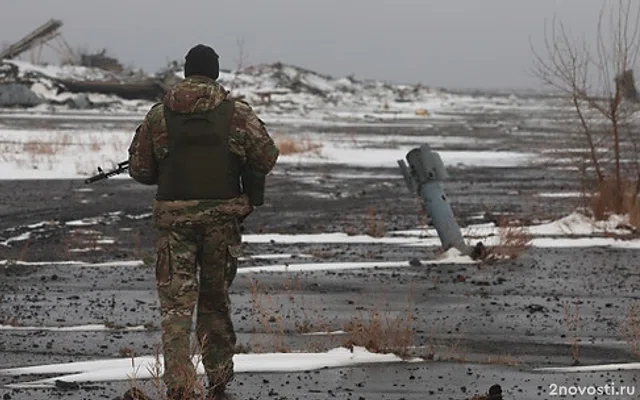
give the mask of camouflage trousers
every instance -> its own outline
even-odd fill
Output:
[[[190,342],[193,313],[196,312],[196,333],[202,353],[204,367],[211,386],[225,386],[233,377],[233,360],[236,338],[231,317],[231,304],[228,290],[237,272],[237,259],[241,238],[238,221],[234,219],[215,224],[198,223],[174,225],[170,228],[160,229],[157,247],[156,277],[162,317],[162,341],[164,357],[164,382],[168,389],[177,388],[191,388],[197,381],[197,376],[190,357],[196,354]]]

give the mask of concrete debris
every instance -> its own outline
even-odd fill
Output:
[[[32,107],[43,103],[43,100],[41,99],[26,86],[18,83],[0,83],[0,107]]]

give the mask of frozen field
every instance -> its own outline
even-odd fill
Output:
[[[596,223],[578,212],[584,203],[575,158],[579,145],[566,122],[572,114],[555,99],[538,97],[449,95],[381,110],[377,107],[348,112],[339,108],[289,112],[266,107],[259,110],[273,136],[284,146],[301,146],[309,151],[283,155],[268,182],[265,205],[245,221],[244,252],[231,295],[241,351],[236,357],[237,377],[230,389],[239,399],[468,399],[499,383],[506,399],[552,399],[555,387],[613,385],[616,391],[625,386],[637,388],[635,396],[603,396],[597,398],[636,398],[640,392],[638,353],[640,325],[634,318],[634,308],[640,306],[638,262],[640,238],[623,216]],[[138,185],[125,175],[87,186],[81,182],[99,166],[107,168],[125,159],[131,135],[143,114],[139,111],[108,113],[72,111],[49,113],[42,109],[37,112],[0,111],[0,392],[5,399],[112,398],[122,394],[135,374],[141,385],[151,389],[160,335],[154,276],[154,233],[149,215],[153,189]],[[441,253],[436,232],[427,225],[418,200],[408,192],[396,164],[408,150],[426,143],[440,153],[451,179],[443,183],[468,243],[500,244],[502,231],[496,224],[503,218],[515,219],[531,239],[531,247],[515,259],[484,265],[453,252]],[[432,110],[426,115],[416,115],[421,108]]]

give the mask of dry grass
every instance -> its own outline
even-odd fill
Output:
[[[322,249],[315,249],[308,252],[308,253],[314,257],[317,258],[325,260],[329,259],[335,256],[336,255],[332,252],[328,250]]]
[[[530,243],[532,239],[532,235],[525,228],[521,227],[506,226],[508,227],[500,227],[499,232],[500,241],[497,247],[496,252],[509,258],[516,258],[531,247]]]
[[[248,278],[252,299],[253,311],[257,324],[254,328],[254,334],[260,333],[261,342],[253,338],[250,344],[240,346],[243,351],[250,349],[255,352],[271,351],[278,352],[288,352],[292,350],[287,342],[290,334],[302,334],[327,332],[327,335],[309,336],[309,341],[304,341],[304,351],[327,351],[327,345],[342,345],[349,348],[356,346],[367,348],[370,352],[392,353],[406,358],[415,341],[415,318],[410,305],[406,309],[399,312],[383,311],[381,306],[372,306],[370,312],[362,312],[351,319],[341,327],[345,334],[333,335],[329,333],[340,329],[336,327],[332,328],[325,320],[323,314],[315,318],[310,316],[304,303],[304,298],[293,294],[303,286],[298,274],[287,278],[283,283],[283,287],[271,290],[263,287],[252,278]],[[286,296],[294,311],[287,311],[283,299],[283,291]],[[268,342],[263,341],[266,333]]]
[[[425,350],[420,356],[426,360],[434,360],[452,362],[470,362],[468,351],[461,342],[466,335],[462,332],[456,329],[455,333],[448,330],[442,322],[438,324],[434,321],[428,330],[428,342]],[[437,332],[447,331],[446,336],[447,340],[443,342],[437,339]]]
[[[525,227],[519,226],[514,222],[510,222],[503,218],[501,218],[498,224],[498,243],[490,248],[487,252],[485,261],[490,261],[498,259],[514,259],[519,257],[531,247],[532,236]]]
[[[25,140],[15,140],[11,138],[0,138],[0,160],[13,163],[16,167],[29,169],[36,168],[41,170],[54,169],[60,157],[72,157],[78,154],[101,153],[109,149],[116,154],[126,154],[127,149],[130,142],[130,138],[120,140],[116,139],[109,139],[103,134],[78,135],[62,132],[50,132],[42,135],[42,139],[38,137]],[[96,166],[85,161],[76,161],[76,170],[81,173],[94,170]]]
[[[258,281],[250,278],[250,288],[252,299],[252,307],[258,323],[264,333],[271,334],[273,338],[273,342],[269,344],[272,349],[265,349],[263,344],[258,343],[254,343],[252,347],[258,351],[269,350],[276,352],[289,352],[290,349],[286,342],[286,331],[282,314],[280,314],[277,300],[267,293],[262,291]],[[256,331],[256,327],[254,327],[254,334]]]
[[[495,356],[489,356],[487,359],[482,361],[483,364],[493,365],[516,366],[520,365],[521,361],[507,354]]]
[[[351,215],[351,218],[346,218],[342,221],[341,230],[349,236],[362,235],[368,235],[372,237],[383,237],[386,233],[386,225],[385,216],[377,211],[376,206],[369,206],[365,216],[355,215]]]
[[[16,317],[4,316],[0,315],[0,325],[11,326],[16,327],[21,325]]]
[[[273,137],[275,143],[279,150],[281,155],[287,155],[303,153],[310,152],[319,153],[320,149],[322,148],[322,144],[306,139],[298,139],[282,137],[278,136]]]
[[[27,257],[29,249],[32,239],[30,236],[26,241],[19,254],[18,261],[23,261],[21,262],[27,261]]]
[[[352,224],[349,223],[344,225],[343,224],[342,231],[349,236],[354,236],[358,234],[358,229]]]
[[[119,356],[125,358],[135,358],[136,353],[135,349],[131,348],[132,347],[124,346],[126,347],[121,347],[119,350]]]
[[[195,398],[204,398],[207,390],[206,379],[206,375],[198,375],[197,371],[203,360],[198,356],[197,361],[194,365],[195,374],[188,374],[186,368],[177,371],[176,375],[181,376],[183,380],[186,384],[184,386],[186,390],[182,397],[168,397],[167,388],[162,379],[162,364],[160,360],[162,346],[158,343],[155,347],[154,364],[146,369],[151,376],[151,383],[155,392],[154,398],[162,400],[187,400]],[[202,349],[206,347],[207,339],[208,338],[204,337],[192,342],[190,348],[190,360],[202,353]],[[140,389],[134,376],[130,380],[130,388],[134,388],[146,395],[146,393]],[[132,367],[135,367],[133,358],[136,352],[131,352],[132,362]]]
[[[632,351],[636,356],[640,358],[640,304],[633,304],[629,309],[626,321],[623,325],[623,329],[627,342],[630,346]]]
[[[58,150],[54,143],[49,143],[34,141],[29,141],[24,144],[22,150],[26,153],[33,155],[51,155],[56,154]]]
[[[152,384],[154,388],[155,392],[158,396],[158,398],[163,400],[167,398],[166,389],[165,385],[163,383],[161,375],[162,373],[162,365],[160,361],[160,357],[162,345],[156,344],[155,348],[154,359],[154,363],[152,367],[148,368],[148,371],[152,377]]]
[[[126,328],[126,325],[120,324],[117,323],[111,320],[105,319],[103,321],[104,326],[108,329],[111,330],[122,330]]]
[[[409,289],[408,304],[404,311],[397,313],[389,311],[383,311],[380,305],[374,307],[365,315],[356,316],[346,323],[343,330],[348,334],[348,338],[344,344],[345,347],[352,348],[356,346],[363,347],[373,353],[392,353],[404,358],[409,357],[411,348],[415,345],[416,335],[415,323],[416,317],[412,311],[413,297],[411,286]]]
[[[252,313],[256,319],[253,329],[254,336],[251,343],[244,344],[239,347],[239,351],[247,351],[262,352],[266,351],[283,352],[289,352],[290,348],[286,341],[287,337],[287,328],[285,324],[285,320],[291,320],[292,315],[285,315],[281,312],[283,305],[280,299],[277,297],[279,293],[275,289],[276,295],[270,295],[271,291],[267,288],[262,287],[259,282],[251,277],[247,277],[248,282],[251,295]],[[293,304],[297,302],[294,292],[300,288],[302,284],[299,279],[299,275],[290,275],[283,283],[283,288],[290,303]],[[301,304],[297,309],[302,309],[304,317],[300,320],[298,315],[294,314],[293,319],[296,329],[303,334],[312,329],[312,325],[304,313],[304,308]],[[270,342],[259,341],[255,339],[258,334],[266,334]]]
[[[137,259],[143,258],[142,257],[142,242],[141,237],[142,233],[140,228],[137,229],[133,231],[133,236],[132,238],[134,246],[134,254]]]
[[[386,232],[384,219],[380,215],[376,213],[375,207],[370,207],[368,213],[367,219],[366,234],[373,237],[383,237]]]
[[[74,143],[73,142],[70,134],[66,133],[64,134],[56,134],[53,138],[53,140],[30,140],[26,142],[10,142],[6,141],[2,144],[16,148],[21,145],[22,153],[28,154],[31,158],[35,158],[39,156],[51,156],[57,154]]]
[[[579,343],[578,336],[580,317],[579,301],[573,302],[574,306],[574,310],[572,312],[569,300],[564,302],[563,301],[564,316],[564,320],[567,331],[567,337],[571,346],[571,354],[574,365],[578,365],[580,363],[579,358]]]
[[[414,316],[410,313],[398,315],[378,310],[372,310],[366,318],[361,316],[355,317],[347,323],[344,329],[348,334],[349,338],[344,345],[348,347],[358,346],[363,347],[372,352],[379,353],[392,353],[402,357],[408,357],[410,348],[415,342]]]
[[[640,199],[637,193],[637,183],[626,180],[622,182],[621,187],[622,193],[619,193],[615,179],[606,179],[596,185],[589,197],[589,205],[594,217],[598,220],[605,220],[612,214],[616,214],[617,204],[622,203],[622,214],[629,215],[630,224],[636,228],[640,228]]]

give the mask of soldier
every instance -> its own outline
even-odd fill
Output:
[[[190,359],[190,337],[193,311],[197,303],[196,331],[203,355],[203,363],[209,382],[209,395],[221,395],[233,377],[233,360],[236,338],[231,317],[228,289],[236,274],[238,250],[241,243],[240,222],[259,205],[265,177],[275,165],[279,152],[263,123],[247,103],[230,99],[226,90],[217,81],[219,73],[218,54],[209,46],[197,45],[185,57],[185,79],[169,89],[161,102],[152,107],[137,130],[129,149],[129,174],[138,183],[158,186],[153,205],[153,220],[159,234],[157,245],[156,278],[162,318],[162,340],[165,370],[163,378],[170,398],[190,397],[197,375]]]

